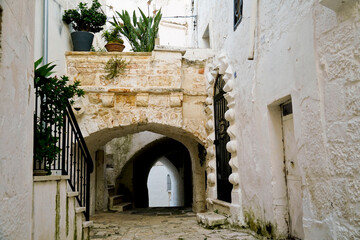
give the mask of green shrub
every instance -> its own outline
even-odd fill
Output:
[[[50,63],[40,67],[39,66],[43,59],[41,58],[35,62],[34,67],[35,71],[34,83],[36,91],[36,97],[41,101],[38,107],[39,111],[39,115],[35,116],[35,127],[34,131],[35,136],[34,141],[34,160],[38,162],[41,165],[45,161],[45,166],[51,164],[57,157],[61,150],[57,143],[59,137],[53,133],[63,126],[63,114],[66,109],[68,102],[73,103],[72,97],[77,96],[83,96],[85,92],[81,89],[79,89],[80,82],[76,81],[72,84],[69,84],[69,80],[67,76],[63,76],[59,78],[55,76],[51,77],[53,73],[52,70],[55,66]],[[47,174],[51,174],[49,170]]]
[[[116,27],[109,30],[105,30],[102,34],[103,39],[104,38],[107,43],[118,43],[123,44],[124,42],[122,38],[118,27]]]
[[[93,0],[92,6],[89,8],[87,7],[87,3],[80,2],[77,9],[73,9],[65,10],[63,17],[63,21],[68,24],[72,23],[73,29],[77,31],[84,31],[91,32],[95,33],[100,31],[104,28],[101,26],[105,25],[107,17],[106,16],[101,9],[101,5],[97,0]]]

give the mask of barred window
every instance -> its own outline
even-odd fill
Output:
[[[237,27],[240,23],[242,19],[243,11],[243,0],[234,0],[234,31],[235,31]]]
[[[169,174],[167,174],[167,191],[171,191],[171,178]]]

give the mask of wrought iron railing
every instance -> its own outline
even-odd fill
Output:
[[[34,121],[34,172],[42,170],[48,174],[60,175],[67,175],[70,177],[68,182],[71,189],[80,194],[76,197],[80,206],[86,208],[85,214],[86,220],[89,220],[90,194],[90,174],[93,170],[93,163],[91,157],[69,102],[67,102],[66,110],[62,111],[56,108],[47,100],[45,96],[40,96],[36,94]],[[49,152],[52,154],[40,154],[38,153],[44,149],[39,147],[39,138],[43,137],[47,128],[51,134],[48,147],[55,149]],[[49,118],[49,116],[44,116],[44,108],[51,108],[53,116]],[[60,122],[51,120],[55,118],[62,119]],[[39,154],[41,157],[39,160]]]

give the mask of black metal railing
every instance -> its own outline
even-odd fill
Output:
[[[34,120],[34,172],[41,170],[48,173],[46,174],[67,175],[70,177],[68,182],[71,189],[80,194],[76,197],[80,206],[86,208],[85,214],[86,220],[89,220],[90,194],[90,174],[93,170],[93,164],[92,159],[81,132],[69,102],[67,102],[65,110],[60,110],[53,106],[51,101],[47,101],[46,97],[36,94]],[[49,144],[45,146],[54,149],[51,151],[44,150],[44,141],[48,141]],[[49,111],[54,115],[50,117],[44,115],[49,115]],[[54,121],[54,119],[60,119],[60,121]],[[50,134],[46,134],[47,130]]]

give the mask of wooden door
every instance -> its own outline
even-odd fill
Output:
[[[291,102],[282,106],[282,113],[283,133],[284,147],[285,163],[286,173],[287,189],[288,199],[289,221],[289,235],[296,239],[304,239],[303,222],[302,192],[301,187],[302,184],[299,166],[297,159],[297,150],[294,132],[294,127],[292,109]]]

